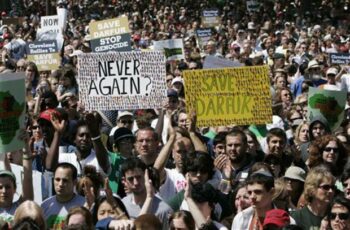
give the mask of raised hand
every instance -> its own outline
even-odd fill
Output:
[[[152,183],[152,181],[149,177],[149,173],[147,168],[145,171],[145,176],[144,174],[145,180],[145,185],[147,196],[148,197],[153,198],[155,194],[155,189]]]
[[[58,134],[63,134],[64,130],[65,130],[66,124],[65,120],[59,121],[59,120],[56,114],[54,113],[52,113],[51,116],[51,123],[53,126],[56,132],[60,133]]]

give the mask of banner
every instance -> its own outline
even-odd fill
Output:
[[[0,81],[0,154],[21,149],[24,147],[24,143],[18,139],[19,129],[24,127],[25,113],[25,86],[24,73],[9,73],[7,74],[1,74]]]
[[[172,39],[168,40],[154,41],[154,50],[159,51],[163,51],[166,57],[167,61],[176,60],[180,60],[185,59],[184,50],[183,40],[181,39]]]
[[[203,49],[204,47],[211,38],[212,34],[212,29],[210,28],[201,28],[203,29],[198,29],[196,30],[197,42],[199,48]]]
[[[250,12],[259,12],[260,10],[260,3],[256,0],[247,0],[246,3],[247,10]]]
[[[346,65],[350,63],[350,54],[348,53],[331,53],[329,54],[330,62],[331,64],[344,65]]]
[[[58,50],[61,50],[63,45],[63,36],[62,31],[63,33],[62,22],[63,24],[62,19],[60,19],[58,15],[53,15],[49,16],[42,16],[40,20],[40,25],[41,25],[37,32],[36,41],[51,41],[56,40],[57,44]]]
[[[206,57],[203,64],[203,69],[223,68],[230,67],[239,67],[244,65],[237,61],[232,61],[224,58],[214,57],[216,56],[208,55],[210,56],[206,56]]]
[[[230,125],[234,124],[239,125],[262,124],[272,123],[272,107],[270,89],[269,70],[267,66],[256,66],[252,67],[244,67],[201,70],[188,70],[183,72],[184,79],[186,106],[187,111],[195,110],[197,114],[197,123],[199,127],[217,126]]]
[[[127,17],[123,16],[117,18],[99,21],[90,22],[89,27],[91,38],[90,42],[93,52],[98,52],[117,51],[122,52],[127,51],[131,51],[131,38],[128,21]]]
[[[316,117],[322,117],[327,120],[330,127],[332,131],[340,127],[344,117],[344,110],[346,102],[347,95],[347,91],[339,91],[325,90],[312,87],[309,87],[308,100],[308,113],[307,117],[309,122]]]
[[[78,55],[78,68],[79,97],[87,110],[122,110],[160,108],[164,99],[166,98],[166,82],[164,81],[166,74],[165,63],[166,61],[164,55],[158,51],[152,51],[150,52],[94,53]]]
[[[30,42],[27,44],[27,48],[28,60],[34,62],[37,66],[39,71],[45,71],[58,69],[61,59],[57,45],[57,41],[42,41],[40,42]]]
[[[202,25],[205,27],[212,27],[219,26],[221,23],[221,18],[218,9],[207,9],[202,11]]]

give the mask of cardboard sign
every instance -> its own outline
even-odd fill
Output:
[[[0,154],[21,149],[24,147],[24,143],[22,141],[18,140],[19,130],[24,127],[25,111],[25,79],[24,73],[10,73],[6,74],[2,74],[0,78]]]
[[[128,21],[127,17],[123,16],[117,18],[99,21],[90,22],[89,26],[91,38],[90,42],[93,52],[122,51],[131,51],[131,38]]]
[[[159,51],[163,51],[167,59],[167,61],[185,59],[184,50],[183,40],[181,39],[172,39],[168,40],[154,41],[154,50]]]
[[[330,127],[333,131],[339,127],[340,127],[344,117],[344,110],[346,102],[347,95],[347,91],[341,91],[325,90],[313,87],[309,87],[308,100],[308,113],[307,117],[309,122],[316,117],[322,117],[327,120]]]
[[[233,61],[223,58],[216,57],[211,55],[210,55],[206,57],[203,64],[203,69],[223,68],[230,67],[239,67],[243,65],[243,64],[237,61]]]
[[[219,26],[221,22],[221,19],[219,14],[219,10],[217,9],[207,9],[202,11],[202,23],[204,27],[212,27]]]
[[[256,66],[252,67],[244,67],[201,70],[188,70],[183,72],[185,84],[186,109],[189,111],[195,110],[197,114],[197,125],[201,127],[230,125],[234,124],[238,125],[261,124],[272,123],[272,107],[269,78],[268,74],[269,70],[267,66]]]
[[[97,53],[83,54],[78,56],[78,78],[80,93],[79,97],[87,110],[121,110],[140,109],[159,108],[166,97],[166,83],[164,80],[166,74],[165,63],[165,56],[160,52],[153,51],[151,52],[133,52],[111,53]]]
[[[346,65],[350,63],[350,54],[348,53],[330,53],[329,56],[331,64]]]
[[[53,15],[49,16],[45,16],[41,17],[40,22],[41,27],[39,28],[37,32],[36,41],[49,41],[56,40],[58,50],[61,50],[63,45],[63,33],[62,35],[63,29],[62,24],[62,20],[61,18],[60,20],[58,15]]]
[[[37,66],[39,71],[43,71],[54,70],[58,68],[60,64],[61,58],[59,54],[59,52],[56,41],[43,41],[39,42],[31,42],[27,44],[27,48],[28,60],[34,62]]]
[[[199,48],[203,49],[204,47],[211,38],[212,34],[212,29],[210,28],[203,28],[201,29],[197,29],[196,32],[197,39],[197,43],[199,47]]]

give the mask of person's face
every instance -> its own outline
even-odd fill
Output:
[[[123,153],[131,156],[132,154],[132,153],[134,142],[132,138],[124,138],[120,140],[118,140],[118,147],[117,151],[121,153]]]
[[[240,188],[237,193],[235,199],[235,206],[237,210],[237,212],[240,212],[249,207],[250,207],[251,203],[249,196],[247,192],[247,188],[245,187],[241,188]]]
[[[302,187],[302,183],[301,181],[290,178],[286,178],[285,176],[284,181],[285,181],[287,190],[289,193],[290,194],[294,191],[296,191],[301,185]]]
[[[226,136],[226,152],[232,162],[240,162],[243,158],[244,155],[246,151],[246,145],[244,144],[242,139],[241,136],[237,135],[238,136]]]
[[[348,209],[344,206],[336,203],[337,204],[334,204],[331,210],[330,218],[331,220],[331,228],[334,230],[346,230],[349,228],[350,224],[350,213]]]
[[[4,177],[0,177],[0,207],[2,208],[6,208],[10,207],[13,201],[13,198],[16,191],[16,189],[13,182],[9,177],[5,176]]]
[[[145,191],[144,178],[144,172],[139,168],[134,168],[136,169],[126,171],[125,174],[125,176],[123,178],[124,182],[129,190],[131,192],[137,195],[141,194]]]
[[[268,144],[269,153],[271,154],[275,154],[276,155],[281,156],[284,150],[286,144],[285,140],[281,137],[277,136],[272,136],[269,141]]]
[[[314,138],[321,136],[325,134],[325,129],[324,125],[318,122],[314,124],[311,131],[312,131],[312,134]]]
[[[179,103],[177,102],[179,102],[177,97],[167,97],[167,103],[168,105],[167,109],[171,111],[173,111],[177,109]]]
[[[284,102],[290,102],[291,100],[291,96],[288,90],[282,90],[281,93],[281,101]]]
[[[36,121],[34,121],[31,127],[32,132],[34,137],[38,139],[42,137],[42,133],[39,125]]]
[[[51,122],[48,121],[43,119],[40,119],[38,122],[39,125],[41,130],[42,130],[43,138],[47,141],[48,141],[52,140],[54,132],[54,129],[51,123]]]
[[[184,85],[180,82],[176,82],[174,83],[172,88],[178,92],[180,92],[182,90],[183,86]]]
[[[334,182],[329,178],[324,178],[316,190],[315,193],[314,197],[319,201],[323,203],[327,203],[327,204],[331,202],[333,198],[335,190]]]
[[[104,219],[108,217],[112,217],[114,219],[116,217],[116,213],[112,206],[111,206],[106,200],[102,202],[98,208],[97,215],[97,219],[100,220]]]
[[[70,87],[72,84],[72,82],[70,78],[65,76],[62,76],[62,85],[65,87]]]
[[[191,171],[189,172],[189,176],[191,183],[196,184],[201,183],[205,183],[207,180],[208,182],[209,176],[208,172],[198,170],[196,171]]]
[[[260,208],[267,208],[271,206],[272,200],[272,196],[273,192],[271,191],[266,191],[266,190],[262,184],[255,183],[253,184],[248,184],[247,187],[247,191],[251,205],[252,205],[259,209]]]
[[[56,92],[58,87],[58,79],[52,79],[51,81],[50,79],[51,90],[52,92]]]
[[[304,124],[301,128],[299,134],[299,140],[302,142],[307,142],[309,139],[309,128],[307,124]]]
[[[82,126],[78,128],[77,133],[75,139],[75,143],[77,148],[82,152],[90,152],[92,145],[90,133],[87,126]]]
[[[158,143],[154,138],[153,132],[149,130],[141,130],[137,132],[136,141],[136,146],[135,146],[137,153],[141,155],[141,156],[146,155],[150,155],[155,154],[158,146]]]
[[[276,81],[276,88],[281,88],[286,87],[286,81],[283,76],[277,76]]]
[[[119,118],[118,123],[117,122],[118,127],[124,127],[129,129],[132,130],[133,123],[133,119],[132,116],[126,115],[127,116],[123,116]]]
[[[191,141],[187,138],[182,138],[178,140],[177,140],[173,148],[172,155],[175,162],[176,168],[181,169],[182,169],[183,165],[183,157],[184,155],[189,153],[189,152],[193,151],[193,149]]]
[[[74,192],[75,182],[74,180],[73,182],[73,177],[72,170],[69,168],[65,168],[59,167],[56,171],[54,177],[54,187],[56,194],[58,197],[67,198],[72,196]]]
[[[166,78],[167,87],[170,89],[171,88],[171,84],[174,77],[171,75],[167,75]]]
[[[184,218],[174,218],[172,221],[172,223],[171,230],[189,230],[189,229],[186,225],[183,219]]]
[[[31,82],[34,78],[34,73],[35,75],[34,68],[30,66],[29,65],[26,69],[25,74],[27,80]]]
[[[219,143],[215,145],[213,149],[214,152],[216,157],[220,155],[221,154],[225,154],[226,150],[225,152],[225,144],[223,143]]]
[[[188,116],[186,113],[180,113],[178,119],[178,126],[183,128],[186,129],[186,123]]]
[[[322,155],[323,160],[328,163],[335,164],[337,160],[339,152],[339,150],[338,145],[336,141],[330,141],[323,150]]]
[[[247,151],[250,153],[256,153],[257,149],[257,144],[253,138],[249,135],[246,135],[247,139],[248,149]]]
[[[75,225],[86,225],[86,221],[84,216],[80,213],[76,213],[76,214],[71,215],[68,222],[68,226]]]
[[[349,200],[350,200],[350,178],[346,179],[343,183],[344,191],[344,197]]]

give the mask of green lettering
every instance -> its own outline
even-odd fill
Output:
[[[220,85],[220,90],[223,91],[226,89],[227,83],[227,76],[220,76],[219,78],[218,76],[218,80]]]
[[[244,111],[249,112],[248,104],[250,103],[251,97],[244,96],[243,99],[243,101],[241,111],[242,114],[246,112]]]
[[[208,117],[208,114],[212,111],[215,116],[216,114],[215,105],[212,98],[211,99],[210,97],[209,102],[207,106],[206,114]]]
[[[205,104],[203,100],[199,98],[197,98],[197,100],[195,102],[195,108],[197,116],[202,116],[204,114],[205,110]]]
[[[224,114],[223,107],[225,101],[223,96],[218,96],[217,99],[217,113],[220,114]]]
[[[234,97],[227,97],[226,102],[226,113],[229,114],[230,114],[234,105],[233,98]]]
[[[203,90],[204,91],[210,91],[211,90],[211,86],[210,85],[207,81],[211,79],[210,78],[204,77],[202,79],[203,87],[204,85]]]

